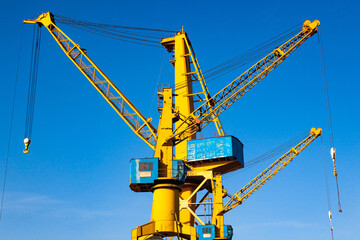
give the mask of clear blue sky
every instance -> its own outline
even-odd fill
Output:
[[[238,137],[245,145],[245,162],[313,127],[322,127],[333,215],[335,239],[359,240],[360,230],[359,217],[360,179],[359,146],[360,128],[358,59],[359,19],[359,3],[355,1],[116,1],[36,1],[4,1],[0,2],[2,32],[0,40],[2,48],[0,62],[2,71],[0,136],[0,183],[3,179],[12,101],[22,21],[47,11],[82,20],[132,26],[180,30],[183,25],[189,35],[201,66],[205,70],[241,53],[307,19],[321,21],[333,122],[343,213],[336,212],[336,189],[329,156],[329,145],[317,37],[310,39],[262,82],[224,113],[221,118],[227,133]],[[43,31],[31,152],[27,155],[22,154],[32,26],[24,25],[20,71],[5,199],[0,231],[0,240],[99,240],[129,239],[131,229],[150,220],[152,194],[146,193],[136,194],[129,189],[129,159],[136,157],[152,157],[152,151],[135,135],[67,58],[47,32]],[[293,239],[330,239],[329,225],[320,138],[292,163],[243,204],[227,214],[224,221],[234,227],[235,239]],[[88,50],[89,55],[145,115],[158,119],[155,103],[151,104],[165,53],[165,62],[159,83],[173,83],[173,73],[166,51],[97,37],[64,26],[64,31],[75,41]],[[266,163],[225,179],[225,185],[230,193],[235,192],[270,163]],[[214,94],[235,77],[234,73],[209,84],[210,93]]]

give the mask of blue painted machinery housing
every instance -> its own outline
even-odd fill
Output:
[[[198,235],[199,235],[199,240],[211,240],[215,239],[215,225],[200,225],[196,227]]]
[[[130,187],[133,191],[138,192],[147,192],[151,191],[151,188],[159,178],[159,158],[145,158],[141,159],[130,159]],[[172,167],[172,177],[174,181],[183,182],[185,181],[187,173],[187,169],[183,161],[179,160],[173,160]]]
[[[231,225],[224,225],[224,234],[226,239],[232,239],[233,235],[233,229]]]
[[[158,161],[159,163],[158,158],[147,158],[143,159],[131,159],[130,162],[130,187],[133,191],[138,192],[140,192],[149,190],[154,183],[156,179],[158,179],[159,166]]]
[[[244,165],[243,148],[243,144],[236,138],[232,136],[226,136],[224,137],[218,137],[201,139],[191,140],[187,142],[187,160],[190,164],[190,162],[211,160],[232,161],[237,160],[242,166]]]
[[[196,227],[198,235],[199,235],[199,240],[214,240],[215,238],[215,225],[200,225]],[[231,240],[233,235],[233,229],[231,225],[224,225],[224,235],[225,239],[227,239]]]
[[[176,180],[181,182],[185,182],[186,177],[187,173],[187,169],[184,162],[180,160],[173,160],[172,169],[172,177],[176,179]]]

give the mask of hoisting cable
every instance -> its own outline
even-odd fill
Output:
[[[326,192],[328,208],[328,215],[330,223],[330,227],[332,240],[334,240],[333,229],[332,218],[331,205],[330,196],[328,180],[327,175],[327,171],[325,155],[325,150],[324,145],[323,138],[321,135],[322,156],[323,162],[324,180],[325,178]]]
[[[228,60],[223,63],[216,66],[208,70],[204,71],[204,77],[208,79],[214,77],[218,77],[232,71],[245,64],[246,64],[253,59],[251,58],[264,56],[270,51],[268,50],[273,50],[275,46],[277,46],[283,42],[283,40],[288,39],[289,37],[298,33],[300,29],[300,23],[291,28],[258,45],[251,49],[233,58]]]
[[[291,147],[296,144],[301,140],[305,138],[308,134],[308,132],[303,132],[303,133],[276,147],[251,160],[247,162],[246,163],[244,168],[240,169],[238,171],[230,173],[224,176],[223,179],[226,179],[232,177],[257,165],[268,160],[273,158],[273,157],[281,155],[287,151]],[[234,169],[230,169],[232,170],[236,170],[235,167]]]
[[[337,191],[338,205],[338,210],[341,214],[342,211],[340,199],[340,196],[338,180],[338,172],[337,172],[335,159],[336,157],[336,151],[334,141],[332,122],[331,115],[331,111],[329,97],[327,78],[326,72],[325,61],[323,45],[321,33],[321,28],[319,28],[318,41],[320,58],[321,64],[322,78],[324,90],[324,94],[326,107],[327,118],[328,122],[329,134],[330,145],[331,149],[330,150],[330,154],[332,159],[333,167],[333,175],[335,176],[336,182]]]
[[[15,103],[17,90],[18,78],[19,74],[21,50],[23,33],[23,26],[22,24],[20,39],[18,55],[16,72],[15,81],[14,92],[13,97],[11,114],[10,121],[9,133],[7,151],[5,160],[4,177],[3,181],[2,192],[0,210],[0,223],[2,219],[3,206],[5,194],[6,182],[7,177],[8,161],[11,143],[12,130],[14,115]]]
[[[29,79],[28,94],[27,107],[25,127],[24,140],[25,148],[23,152],[28,154],[29,150],[29,146],[31,142],[34,112],[37,81],[38,68],[39,60],[40,47],[41,35],[41,27],[37,25],[34,25],[33,34],[33,38],[31,58],[30,71]]]
[[[133,27],[117,25],[98,23],[86,21],[82,21],[63,16],[56,14],[54,14],[55,21],[59,23],[65,24],[78,29],[99,35],[119,40],[138,44],[143,45],[162,48],[159,44],[161,39],[166,35],[173,35],[179,31],[147,28]]]
[[[204,77],[207,81],[207,83],[223,76],[224,75],[229,73],[241,67],[251,63],[262,58],[272,51],[286,40],[295,35],[299,32],[300,28],[300,23],[291,28],[254,47],[249,50],[234,57],[203,72]],[[180,83],[172,86],[172,88],[177,90],[186,87],[186,83]],[[199,82],[195,82],[192,87],[195,87],[195,83],[199,85]]]

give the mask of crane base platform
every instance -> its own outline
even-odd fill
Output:
[[[144,236],[152,236],[150,235],[164,237],[179,236],[184,239],[193,240],[197,240],[197,232],[196,228],[186,225],[181,224],[175,221],[158,221],[156,222],[150,222],[140,226],[132,230],[132,235],[131,240],[138,240],[143,239]]]

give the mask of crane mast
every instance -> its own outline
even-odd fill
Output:
[[[223,198],[228,195],[222,184],[222,174],[230,172],[244,167],[243,154],[243,145],[239,140],[231,136],[225,136],[223,128],[218,117],[222,113],[269,74],[309,38],[315,34],[320,23],[317,19],[312,22],[306,19],[300,32],[267,55],[213,96],[209,92],[190,41],[184,30],[177,33],[173,37],[162,39],[161,43],[167,51],[173,54],[174,59],[170,61],[174,68],[175,88],[166,86],[158,89],[158,95],[161,102],[159,106],[160,116],[159,125],[157,129],[151,124],[152,119],[144,117],[139,111],[89,57],[84,49],[74,42],[62,31],[56,25],[52,14],[48,12],[41,15],[34,20],[24,20],[24,23],[33,23],[46,28],[64,52],[90,82],[136,134],[154,150],[154,157],[141,159],[135,158],[130,161],[130,188],[136,192],[153,192],[153,201],[150,222],[132,229],[131,240],[177,236],[184,239],[195,240],[232,239],[232,229],[230,225],[224,225],[224,214],[239,205],[268,181],[289,163],[314,140],[321,134],[321,129],[312,129],[309,136],[276,161],[253,180],[232,196],[227,203],[223,206]],[[216,138],[197,139],[196,133],[213,121],[220,136]],[[196,213],[197,208],[203,204],[210,204],[212,210],[211,225],[203,221]],[[207,188],[208,193],[197,203],[197,192]],[[202,88],[201,92],[193,92],[193,82],[199,82]],[[213,202],[204,203],[209,193],[213,194]],[[195,228],[195,218],[198,224]]]
[[[196,102],[205,102],[211,109],[212,107],[209,100],[211,97],[207,87],[199,64],[189,38],[183,30],[173,37],[162,39],[161,43],[165,47],[167,51],[173,54],[173,60],[170,61],[174,68],[174,75],[175,82],[173,91],[174,95],[174,112],[179,118],[175,123],[175,128],[180,127],[180,130],[184,119],[190,116],[194,109]],[[187,142],[184,141],[175,145],[175,155],[177,159],[187,160]],[[186,198],[193,192],[197,185],[192,183],[186,182],[182,187],[180,198]],[[180,214],[180,222],[188,224],[192,226],[194,225],[194,218],[189,211],[182,211]],[[224,131],[218,118],[213,116],[213,121],[216,127],[219,136],[224,136]],[[201,92],[193,92],[193,83],[199,82],[201,86]],[[189,134],[188,139],[191,140],[196,139],[196,134]],[[195,201],[196,196],[193,196],[192,201]]]

